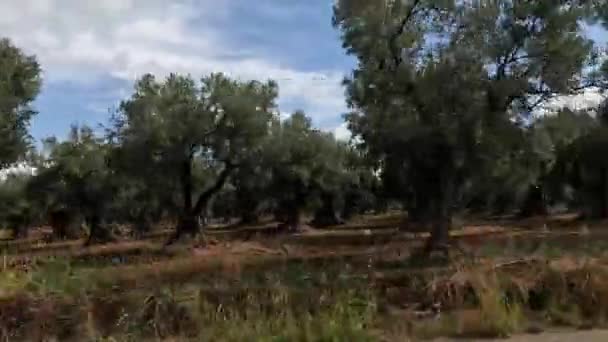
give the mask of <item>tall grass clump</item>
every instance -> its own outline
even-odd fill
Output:
[[[228,306],[210,302],[202,292],[199,300],[202,308],[199,319],[202,323],[201,338],[205,341],[241,341],[245,340],[260,341],[368,341],[375,340],[370,332],[373,323],[375,308],[375,300],[369,293],[345,290],[340,292],[322,291],[316,295],[290,292],[290,290],[279,286],[271,290],[249,295],[240,302],[233,302]]]

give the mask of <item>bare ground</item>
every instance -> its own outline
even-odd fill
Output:
[[[566,331],[548,332],[540,334],[531,334],[514,336],[508,339],[476,340],[471,341],[485,341],[520,342],[572,342],[570,341],[579,342],[601,342],[608,341],[608,330],[587,330],[583,331]],[[435,341],[462,341],[464,340],[447,339],[443,338]]]

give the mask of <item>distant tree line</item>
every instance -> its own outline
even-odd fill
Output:
[[[277,105],[278,85],[273,81],[237,81],[217,72],[197,80],[175,73],[162,80],[147,74],[136,81],[132,96],[123,100],[102,134],[96,134],[88,127],[73,127],[67,140],[46,139],[42,151],[34,151],[28,132],[29,120],[36,114],[31,105],[41,88],[40,65],[5,39],[0,44],[0,166],[26,159],[39,170],[34,177],[14,177],[0,185],[0,222],[20,236],[32,225],[54,221],[60,238],[78,234],[80,222],[86,222],[89,243],[112,240],[111,225],[128,224],[137,235],[149,232],[156,223],[169,219],[176,222],[169,244],[185,235],[196,235],[209,218],[238,218],[244,225],[258,222],[262,216],[274,216],[283,232],[299,231],[305,222],[320,227],[341,224],[358,214],[383,211],[391,203],[405,210],[408,224],[420,224],[432,231],[427,250],[442,249],[447,245],[453,216],[458,213],[544,215],[557,206],[579,211],[586,218],[607,218],[608,210],[608,101],[588,110],[574,111],[566,109],[536,119],[531,113],[556,96],[579,94],[589,88],[602,92],[608,87],[608,61],[584,31],[584,23],[606,25],[608,6],[604,1],[484,1],[468,2],[444,0],[385,1],[338,0],[334,7],[333,25],[340,31],[345,52],[356,57],[359,63],[344,83],[350,112],[344,116],[353,137],[350,142],[338,141],[333,135],[314,128],[309,117],[300,110],[281,121]]]

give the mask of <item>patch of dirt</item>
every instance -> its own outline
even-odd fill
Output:
[[[589,330],[587,331],[549,332],[538,334],[517,335],[506,339],[483,339],[469,340],[467,341],[487,342],[491,341],[512,342],[589,342],[601,342],[608,341],[608,330]],[[457,339],[441,338],[434,341],[440,342],[455,341],[464,341],[461,339]]]
[[[192,248],[192,254],[198,257],[209,256],[232,255],[280,255],[285,253],[279,249],[277,249],[268,247],[258,242],[250,241],[244,242],[231,242],[220,244],[215,244],[204,247],[196,247]]]

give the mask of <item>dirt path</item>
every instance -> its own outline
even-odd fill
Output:
[[[608,330],[591,330],[587,331],[563,332],[553,332],[536,335],[526,335],[514,337],[506,341],[512,342],[562,342],[560,341],[568,342],[572,341],[583,342],[599,342],[608,341]]]
[[[532,334],[515,336],[507,339],[473,340],[479,342],[497,341],[506,342],[603,342],[608,341],[608,330],[587,330],[585,331],[552,332],[530,335]],[[436,340],[437,342],[460,341],[464,340],[445,339],[444,338]]]

